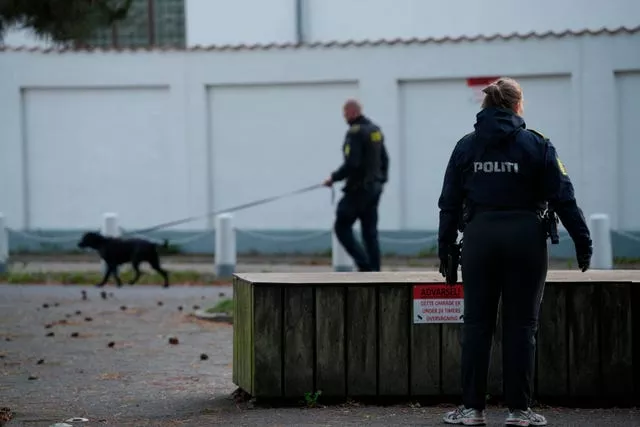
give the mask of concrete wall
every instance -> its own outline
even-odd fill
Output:
[[[479,105],[465,79],[469,77],[508,75],[520,79],[525,91],[527,124],[551,137],[568,169],[586,216],[595,212],[610,213],[614,229],[640,230],[640,210],[635,189],[640,152],[637,146],[640,76],[640,34],[460,43],[439,43],[352,48],[305,48],[297,50],[69,53],[0,53],[0,195],[0,208],[14,229],[76,230],[99,226],[100,215],[107,210],[120,213],[123,228],[141,228],[277,194],[319,182],[341,162],[340,146],[345,130],[340,107],[345,98],[357,95],[364,103],[366,112],[384,128],[391,160],[391,176],[381,204],[380,227],[384,230],[432,232],[437,226],[437,199],[446,162],[455,142],[471,129]],[[326,230],[331,226],[333,211],[327,191],[318,191],[238,213],[235,222],[240,229],[275,230]],[[204,219],[172,228],[176,230],[203,230],[212,224]],[[411,250],[433,246],[421,240]],[[300,250],[314,246],[301,240]]]
[[[590,0],[585,8],[585,0],[540,0],[533,2],[515,2],[511,0],[428,0],[301,0],[303,37],[307,42],[420,37],[449,37],[538,32],[610,28],[625,26],[634,27],[639,25],[640,3],[636,0]],[[296,42],[296,0],[187,0],[187,40],[189,45],[210,45]]]

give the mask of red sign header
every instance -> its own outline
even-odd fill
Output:
[[[464,293],[462,284],[453,285],[443,284],[429,284],[425,285],[415,285],[413,289],[413,299],[460,299],[464,298]]]

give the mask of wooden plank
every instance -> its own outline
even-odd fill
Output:
[[[377,395],[377,368],[376,303],[376,295],[377,291],[376,287],[350,286],[347,290],[346,319],[346,338],[347,354],[346,358],[347,364],[347,395],[356,397]]]
[[[379,315],[378,322],[379,336],[378,395],[383,396],[409,396],[410,354],[409,330],[411,323],[411,286],[386,286],[379,287]]]
[[[442,381],[442,394],[450,396],[461,394],[461,342],[462,324],[442,324],[442,345],[441,349]]]
[[[345,300],[346,288],[336,287],[317,287],[316,295],[316,389],[322,391],[322,395],[326,397],[346,397],[345,336]]]
[[[633,364],[633,339],[631,297],[630,284],[608,284],[602,287],[602,296],[600,309],[601,314],[600,319],[601,357],[603,380],[602,394],[609,396],[629,397],[634,391],[633,377],[634,373]]]
[[[537,391],[539,396],[566,396],[570,393],[568,387],[569,355],[569,348],[567,332],[566,287],[554,284],[546,285],[541,306],[537,345]]]
[[[632,333],[632,353],[634,370],[633,375],[634,390],[633,395],[636,399],[640,398],[640,283],[635,283],[630,284],[631,303],[632,311],[632,321],[631,325]]]
[[[437,271],[400,271],[392,272],[387,271],[374,273],[356,272],[327,272],[283,273],[243,273],[235,275],[257,286],[279,284],[314,284],[322,286],[344,284],[363,286],[368,286],[378,284],[403,284],[410,285],[414,283],[443,283],[444,279]],[[619,283],[627,281],[640,281],[640,270],[590,270],[584,273],[578,270],[549,270],[547,277],[547,282],[564,282],[568,283],[589,282],[610,282]]]
[[[254,331],[254,314],[253,285],[247,282],[243,282],[240,287],[241,291],[241,304],[242,310],[243,326],[240,330],[242,339],[240,341],[242,352],[245,355],[240,362],[241,364],[241,381],[248,386],[246,390],[250,394],[254,394],[254,370],[255,364]]]
[[[601,385],[599,343],[599,322],[598,309],[600,302],[599,298],[601,293],[597,291],[598,285],[586,284],[577,284],[570,287],[568,295],[569,300],[567,317],[569,324],[569,377],[570,395],[575,396],[597,396]]]
[[[284,288],[284,381],[284,397],[303,397],[306,392],[314,392],[314,347],[315,343],[314,328],[313,288],[309,286],[295,286]]]
[[[254,357],[253,396],[258,397],[281,397],[283,393],[282,374],[282,322],[283,318],[282,297],[282,286],[262,286],[253,288],[253,319],[254,341]]]
[[[487,394],[488,394],[494,397],[503,396],[503,374],[502,365],[503,361],[502,348],[502,338],[503,334],[502,323],[502,307],[500,299],[497,312],[496,324],[492,342],[492,346],[488,376],[487,387]]]
[[[238,319],[242,325],[242,320],[239,319],[240,315],[239,310],[238,299],[238,295],[239,283],[241,279],[234,277],[232,281],[233,292],[234,314],[233,339],[233,351],[232,374],[232,382],[237,385],[239,385],[238,375],[239,367],[239,362],[240,358],[239,353],[239,348],[238,339],[239,335]]]
[[[440,367],[441,347],[440,342],[441,324],[412,324],[411,331],[411,395],[416,396],[436,396],[440,394],[441,385],[440,380]]]
[[[248,393],[252,394],[252,379],[253,353],[252,342],[253,338],[252,331],[251,306],[252,308],[251,293],[251,284],[239,279],[234,279],[233,288],[234,286],[234,326],[233,330],[234,334],[233,363],[233,382]]]

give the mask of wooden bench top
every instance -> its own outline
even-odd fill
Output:
[[[406,272],[378,272],[374,273],[354,272],[287,273],[236,273],[236,277],[244,281],[254,284],[297,284],[301,285],[308,284],[325,284],[329,285],[350,284],[409,284],[432,283],[444,283],[443,277],[437,271],[425,272]],[[640,282],[640,270],[590,270],[584,273],[577,270],[550,270],[547,275],[547,283],[558,282],[572,283],[585,282]]]

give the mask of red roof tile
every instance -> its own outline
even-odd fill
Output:
[[[470,42],[481,41],[542,39],[587,36],[627,34],[634,34],[640,32],[640,26],[634,27],[620,27],[612,29],[604,27],[596,30],[592,29],[539,32],[501,34],[451,37],[403,38],[390,39],[333,41],[306,43],[302,44],[288,43],[217,45],[204,46],[198,45],[186,48],[165,46],[137,47],[75,47],[71,48],[59,47],[44,47],[12,46],[0,45],[0,52],[26,52],[49,53],[85,52],[164,52],[189,51],[193,52],[210,51],[248,51],[294,49],[342,48],[357,47],[436,44]]]

